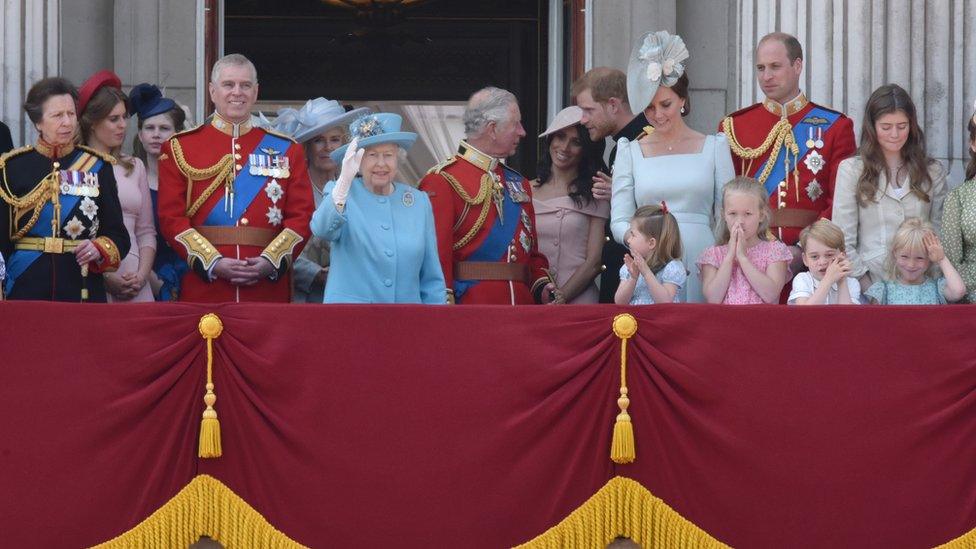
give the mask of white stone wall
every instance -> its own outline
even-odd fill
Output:
[[[42,78],[59,73],[61,35],[60,0],[3,0],[0,4],[0,119],[10,128],[15,146],[20,146],[34,140],[36,134],[22,107],[27,92],[33,83]]]
[[[804,46],[806,63],[801,86],[814,101],[844,112],[853,118],[858,135],[866,101],[874,89],[886,83],[896,83],[908,90],[915,102],[926,134],[929,154],[941,160],[950,170],[949,180],[954,185],[961,181],[968,156],[966,122],[976,96],[976,0],[735,0],[733,49],[736,53],[734,98],[736,105],[743,106],[759,100],[761,95],[753,75],[754,44],[766,33],[779,30],[796,35]]]
[[[191,113],[195,113],[197,105],[196,94],[198,65],[197,56],[197,2],[193,0],[123,0],[114,3],[114,69],[122,80],[125,88],[146,82],[158,85],[165,95],[188,107]],[[199,65],[202,71],[202,61]]]
[[[729,90],[736,85],[731,80],[729,44],[731,39],[729,22],[731,5],[729,0],[592,0],[592,55],[588,66],[607,66],[626,70],[631,50],[642,35],[649,31],[665,30],[682,35],[691,55],[687,62],[692,110],[686,121],[691,128],[706,133],[716,132],[719,123],[730,108]]]

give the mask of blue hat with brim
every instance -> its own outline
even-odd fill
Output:
[[[340,126],[344,127],[352,121],[372,111],[368,108],[359,108],[346,112],[345,108],[337,101],[320,97],[310,100],[300,109],[289,108],[279,109],[277,118],[270,128],[279,133],[283,133],[290,136],[299,143],[305,143],[312,140],[326,131]]]
[[[349,127],[350,137],[358,140],[358,147],[362,149],[382,144],[393,143],[406,150],[412,146],[418,137],[416,133],[400,131],[402,124],[402,116],[391,113],[376,113],[362,116],[351,123]],[[340,165],[349,145],[346,144],[331,153],[330,156],[334,162]]]
[[[142,83],[133,87],[129,94],[130,101],[135,112],[140,120],[145,120],[151,117],[168,112],[178,107],[176,103],[171,99],[163,97],[162,93],[157,86],[147,83]]]

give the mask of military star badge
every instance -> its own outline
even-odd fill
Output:
[[[89,197],[85,197],[81,202],[80,207],[80,211],[90,220],[94,220],[97,214],[98,208],[97,204]]]
[[[816,201],[819,197],[823,195],[823,190],[821,186],[817,180],[812,180],[807,184],[806,188],[806,192],[811,201]]]
[[[275,206],[273,206],[268,209],[266,216],[270,224],[274,226],[277,226],[281,224],[283,219],[283,215],[281,210]]]
[[[817,150],[813,150],[808,154],[804,160],[804,162],[808,169],[815,175],[825,167],[825,159]]]
[[[273,204],[276,204],[279,199],[281,199],[284,194],[283,190],[279,183],[273,178],[265,187],[265,192]]]
[[[75,240],[81,235],[85,228],[84,224],[81,221],[77,216],[73,216],[72,219],[67,222],[63,228],[66,234],[73,240]]]

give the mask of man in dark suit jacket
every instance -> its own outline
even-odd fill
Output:
[[[13,144],[11,134],[9,129],[4,123],[0,122],[0,155],[13,149]]]
[[[597,67],[589,71],[573,84],[571,93],[576,103],[583,111],[582,124],[587,128],[591,140],[596,142],[611,137],[613,141],[609,164],[611,171],[615,160],[617,140],[623,137],[633,140],[649,123],[642,111],[636,116],[632,113],[627,97],[626,76],[623,71],[605,67]],[[619,283],[619,272],[623,262],[623,256],[628,250],[613,239],[610,230],[610,220],[608,219],[605,228],[606,241],[603,250],[603,271],[600,284],[600,303],[614,303],[614,296]],[[594,180],[593,194],[595,198],[609,200],[611,191],[611,179],[609,174],[598,173]]]

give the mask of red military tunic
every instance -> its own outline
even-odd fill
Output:
[[[451,301],[467,304],[532,304],[540,301],[543,288],[548,281],[548,260],[538,251],[534,210],[532,205],[530,185],[523,176],[462,141],[458,154],[430,171],[421,182],[420,188],[428,193],[432,204],[440,259]]]
[[[773,211],[772,228],[775,235],[788,245],[796,245],[801,229],[821,217],[830,218],[837,165],[844,159],[853,155],[856,151],[852,121],[842,113],[821,107],[811,102],[802,94],[784,106],[769,99],[733,113],[718,128],[727,134],[732,150],[733,162],[737,174],[753,177],[765,185],[769,194],[769,204]],[[785,114],[789,126],[779,124]],[[790,142],[796,145],[796,152],[790,152]],[[769,156],[775,152],[776,156],[773,162],[768,162]],[[788,167],[783,166],[785,156]]]
[[[190,269],[182,278],[180,301],[203,302],[289,302],[291,291],[289,267],[309,237],[309,223],[314,206],[304,153],[301,147],[289,138],[246,124],[235,126],[215,114],[209,122],[175,136],[163,146],[159,164],[159,227],[174,250],[188,262]],[[260,256],[266,258],[277,270],[271,277],[250,286],[237,286],[224,279],[210,279],[210,273],[219,258],[247,259]],[[236,178],[243,171],[243,177],[254,175],[259,188],[250,203],[246,203],[245,188]],[[263,145],[270,142],[281,144],[282,151]],[[234,205],[244,210],[235,214]],[[227,221],[217,222],[222,213]]]

